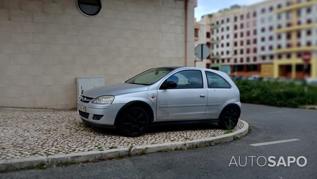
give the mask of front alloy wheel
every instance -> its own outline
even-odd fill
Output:
[[[119,133],[125,136],[132,137],[136,137],[142,135],[145,131],[147,127],[149,124],[150,118],[147,112],[144,108],[137,106],[131,106],[133,107],[129,107],[121,112],[120,113],[116,122],[116,127]]]

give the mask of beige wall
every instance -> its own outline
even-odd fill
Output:
[[[76,89],[75,82],[76,77],[100,75],[105,77],[106,84],[111,84],[123,81],[134,74],[151,67],[180,65],[184,65],[184,1],[166,0],[102,0],[103,7],[99,15],[89,17],[82,14],[78,9],[74,0],[0,0],[0,106],[48,108],[75,108]],[[188,58],[193,61],[193,41],[194,3],[190,1],[189,8]],[[188,64],[193,65],[192,61]]]

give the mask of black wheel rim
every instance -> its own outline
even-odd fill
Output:
[[[122,119],[123,119],[120,123],[120,128],[131,135],[137,135],[145,130],[145,128],[147,124],[148,119],[146,114],[144,111],[144,110],[137,108],[131,108],[125,112]]]

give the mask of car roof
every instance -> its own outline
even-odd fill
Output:
[[[194,67],[188,67],[182,66],[184,67],[178,67],[175,69],[192,69],[201,70],[214,72],[218,73],[222,71],[210,69],[208,68]]]

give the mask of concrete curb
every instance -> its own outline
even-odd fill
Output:
[[[65,165],[84,162],[91,162],[110,159],[118,158],[122,157],[140,155],[150,153],[171,151],[180,150],[184,150],[202,147],[210,146],[231,141],[240,138],[244,136],[248,133],[249,129],[249,124],[243,120],[239,120],[243,123],[243,127],[237,131],[219,136],[207,138],[184,142],[175,142],[169,143],[148,145],[138,146],[131,146],[130,148],[112,149],[105,151],[95,151],[76,153],[61,155],[61,154],[44,157],[33,157],[25,159],[21,159],[6,161],[0,161],[0,172],[4,172],[24,169],[41,168],[52,167],[61,165]]]

